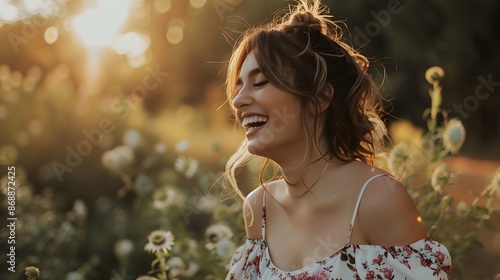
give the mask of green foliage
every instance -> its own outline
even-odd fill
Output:
[[[466,257],[479,252],[483,245],[478,239],[479,230],[490,226],[489,221],[499,217],[498,204],[498,196],[500,192],[500,184],[498,184],[499,170],[484,182],[485,186],[481,193],[471,193],[476,198],[470,203],[462,201],[457,202],[447,193],[447,189],[457,182],[459,176],[452,174],[447,162],[453,154],[458,152],[464,142],[465,136],[465,130],[461,122],[456,119],[448,119],[445,111],[440,108],[442,98],[439,82],[444,75],[443,69],[437,67],[433,67],[426,71],[426,79],[433,86],[429,91],[432,106],[424,112],[424,117],[427,121],[428,126],[426,131],[417,139],[408,139],[404,142],[396,143],[393,149],[389,152],[388,163],[390,171],[399,176],[417,205],[423,222],[427,228],[430,237],[444,244],[448,249],[452,257],[452,277],[460,279],[466,275],[467,268],[465,263]]]

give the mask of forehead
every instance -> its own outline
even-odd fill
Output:
[[[259,68],[254,52],[252,51],[247,55],[242,64],[240,71],[240,78],[245,77],[249,74],[249,72],[253,70],[254,69]]]

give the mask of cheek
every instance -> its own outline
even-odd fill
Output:
[[[290,129],[295,127],[301,123],[300,108],[294,104],[287,104],[285,103],[278,107],[275,107],[272,111],[272,118],[270,118],[270,122],[268,128],[269,129],[275,132],[280,132],[286,129]]]

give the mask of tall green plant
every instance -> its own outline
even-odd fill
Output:
[[[484,246],[478,239],[479,231],[486,227],[494,217],[499,217],[498,204],[498,196],[500,192],[500,169],[486,179],[483,191],[479,193],[471,193],[475,199],[470,203],[463,201],[457,201],[446,191],[459,181],[458,175],[452,173],[447,161],[459,151],[465,140],[465,129],[460,120],[448,117],[446,112],[441,108],[442,92],[440,81],[444,76],[444,71],[439,67],[432,67],[426,71],[426,79],[430,84],[429,94],[431,101],[431,107],[424,111],[423,117],[427,122],[427,130],[417,139],[396,142],[388,155],[387,166],[393,174],[399,176],[414,200],[421,215],[421,219],[427,228],[430,237],[441,242],[449,249],[453,261],[452,278],[460,278],[465,277],[466,269],[465,258]]]

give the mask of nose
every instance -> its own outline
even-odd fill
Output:
[[[251,95],[247,89],[245,88],[247,87],[243,87],[237,94],[234,98],[232,102],[233,106],[237,109],[241,109],[250,105],[253,103],[253,99]]]

